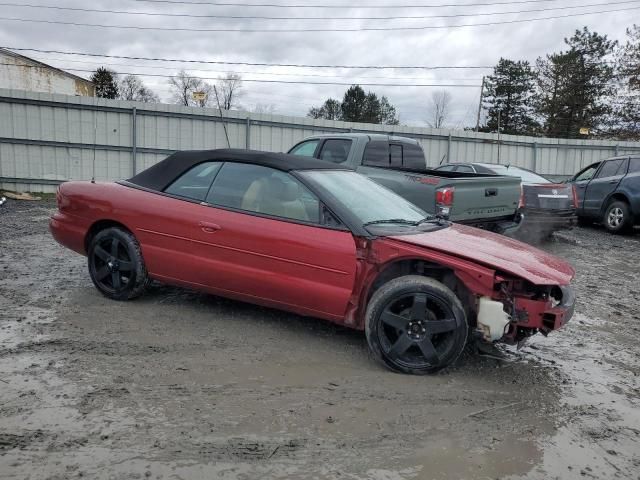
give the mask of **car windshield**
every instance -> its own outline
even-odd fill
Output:
[[[386,188],[353,171],[316,170],[300,172],[301,176],[329,193],[354,214],[364,225],[373,223],[406,224],[414,224],[431,216],[422,210]]]
[[[549,180],[533,172],[515,167],[508,167],[501,165],[491,165],[487,167],[498,175],[503,175],[507,176],[520,177],[524,183],[551,183]]]

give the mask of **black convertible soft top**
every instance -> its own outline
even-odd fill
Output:
[[[175,153],[151,167],[130,178],[127,182],[149,189],[162,191],[183,173],[198,164],[209,161],[225,161],[256,164],[284,171],[301,170],[344,170],[348,168],[329,162],[308,157],[290,155],[286,154],[238,149],[219,149],[215,150],[181,151]]]

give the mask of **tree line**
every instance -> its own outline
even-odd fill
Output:
[[[611,138],[635,140],[640,139],[640,26],[635,25],[626,31],[626,42],[619,43],[588,29],[577,30],[573,36],[565,39],[566,49],[538,58],[533,66],[527,61],[501,58],[484,84],[482,105],[486,110],[486,121],[479,131],[564,138]]]
[[[486,113],[484,122],[475,126],[467,125],[467,129],[508,134],[565,138],[610,138],[640,140],[640,25],[636,25],[626,30],[626,39],[620,43],[585,27],[564,40],[566,49],[538,58],[533,65],[525,60],[501,58],[483,83],[481,106]],[[311,118],[392,125],[399,124],[398,110],[386,97],[364,89],[358,85],[351,85],[340,99],[328,98],[319,106],[310,108],[307,115]],[[184,106],[216,107],[226,110],[239,107],[238,100],[242,92],[242,78],[233,72],[219,78],[212,84],[182,70],[168,80],[173,102]],[[136,76],[128,75],[120,79],[116,73],[101,67],[92,76],[97,96],[147,102],[159,102],[159,97]],[[425,107],[425,122],[433,128],[447,128],[453,98],[448,91],[433,92],[429,103]],[[274,105],[257,105],[253,111],[261,113],[274,113]]]
[[[211,84],[183,70],[168,80],[173,102],[185,106],[208,107],[210,106],[227,110],[237,107],[242,87],[242,79],[240,75],[231,73],[219,77],[215,83]],[[97,97],[154,103],[160,103],[160,97],[148,87],[136,76],[128,74],[121,79],[117,73],[104,67],[100,67],[94,73],[90,79],[94,84]],[[256,106],[261,109],[268,110],[266,106]]]

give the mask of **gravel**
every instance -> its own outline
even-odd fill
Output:
[[[55,207],[51,201],[21,202],[9,200],[0,211],[0,477],[40,479],[80,478],[272,478],[423,479],[498,478],[640,478],[640,349],[637,342],[640,335],[640,235],[614,236],[597,227],[576,229],[541,247],[569,260],[577,269],[578,304],[575,317],[566,328],[545,338],[540,335],[521,351],[505,348],[503,361],[466,354],[455,367],[437,376],[415,377],[389,373],[370,359],[363,334],[320,321],[171,287],[156,286],[138,301],[121,303],[105,299],[92,287],[86,268],[86,259],[56,244],[46,230],[48,218]]]

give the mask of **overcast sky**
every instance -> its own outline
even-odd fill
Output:
[[[625,28],[640,21],[640,2],[592,0],[474,0],[364,0],[358,2],[335,0],[227,0],[226,3],[298,5],[290,8],[246,6],[216,6],[213,0],[184,0],[202,4],[190,5],[143,0],[78,1],[74,0],[31,0],[28,4],[166,14],[300,17],[293,20],[193,18],[86,12],[7,6],[0,7],[0,17],[36,20],[162,28],[211,29],[335,29],[373,27],[447,27],[409,31],[306,32],[207,32],[122,29],[11,21],[0,19],[0,46],[83,52],[117,55],[218,61],[342,65],[493,66],[500,57],[533,61],[538,57],[564,48],[563,39],[584,26],[618,40],[623,40]],[[170,75],[183,68],[196,75],[214,78],[227,72],[239,72],[245,79],[351,83],[450,84],[474,87],[446,87],[454,99],[448,126],[458,128],[474,124],[482,75],[490,73],[491,69],[388,70],[324,69],[180,64],[19,52],[64,69],[93,70],[102,64],[118,72]],[[305,115],[310,107],[321,104],[327,97],[341,98],[347,86],[262,83],[244,82],[240,104],[250,109],[258,104],[274,106],[276,114]],[[386,96],[397,108],[401,122],[410,125],[424,125],[428,117],[428,106],[432,93],[442,87],[384,86],[367,86],[363,88]],[[460,24],[499,22],[617,9],[629,9],[624,11],[520,23],[456,28]],[[159,94],[164,101],[169,101],[170,93],[166,78],[143,77],[144,82]],[[423,5],[419,8],[302,8],[309,5]],[[358,17],[462,15],[470,16],[443,18],[365,20]],[[424,6],[463,3],[505,3],[496,5],[437,8]],[[540,9],[556,9],[543,11],[502,15],[477,15]],[[598,6],[563,9],[558,7],[594,4]],[[90,73],[73,70],[78,75],[88,77]],[[321,17],[315,21],[303,17]],[[349,17],[341,20],[326,17]]]

